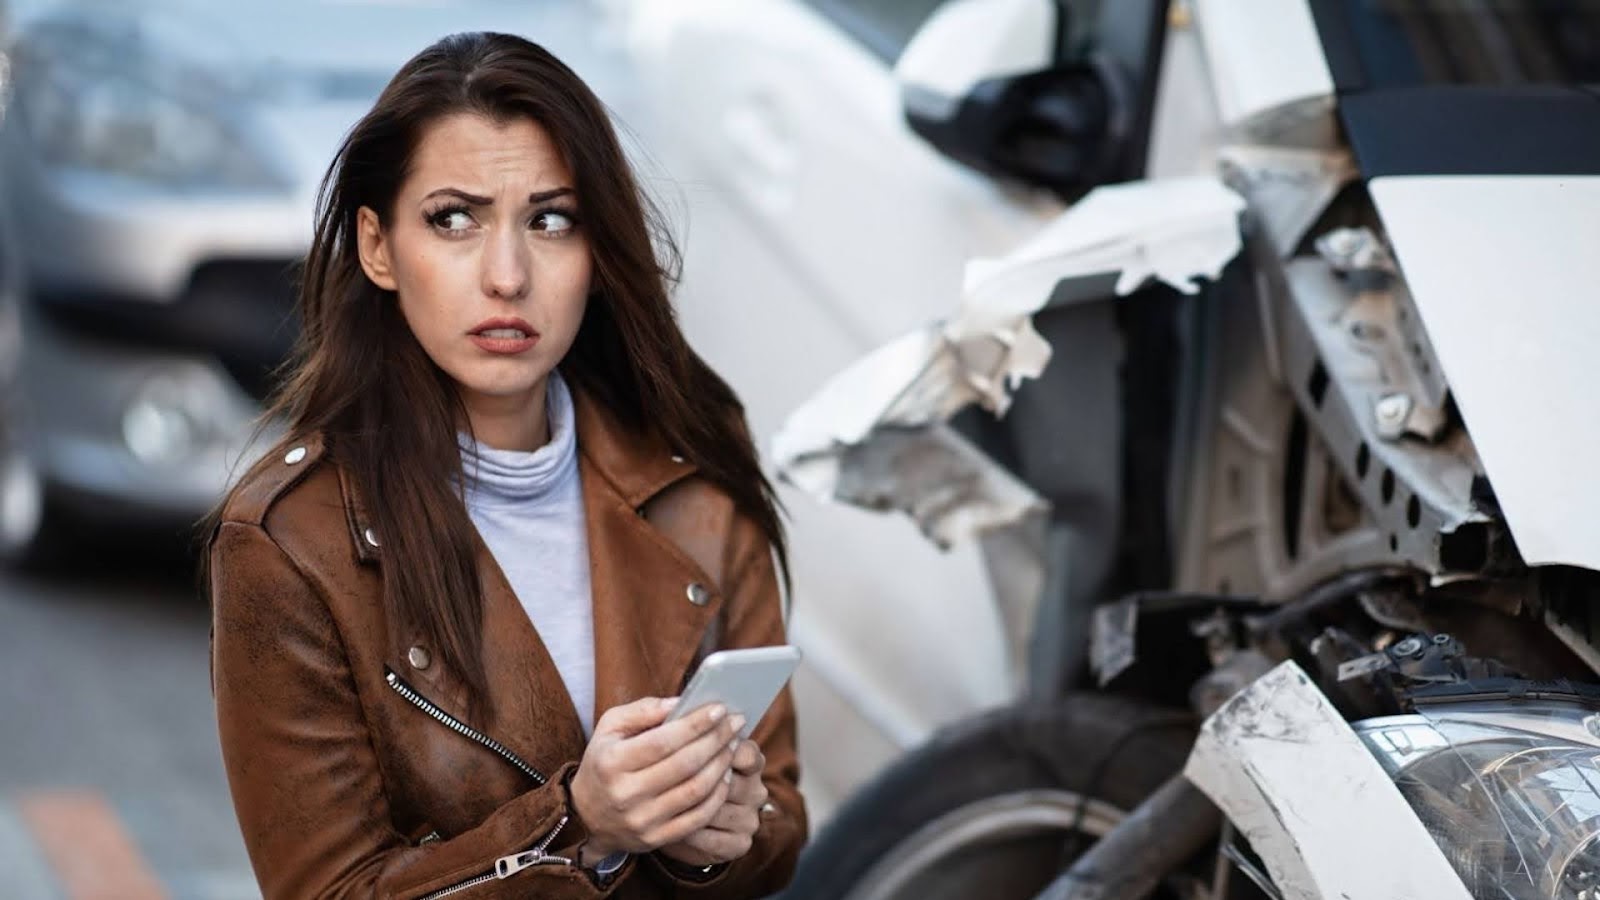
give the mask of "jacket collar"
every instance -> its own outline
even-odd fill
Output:
[[[670,485],[695,472],[695,466],[671,447],[655,432],[640,432],[624,428],[597,400],[568,380],[575,406],[579,449],[593,467],[629,505],[637,508]]]
[[[698,467],[671,448],[655,432],[640,432],[626,428],[592,396],[572,381],[567,381],[574,403],[579,454],[587,465],[585,475],[596,474],[627,504],[636,509],[642,508],[650,499],[676,482],[695,473]],[[365,563],[376,562],[381,556],[381,538],[373,528],[367,508],[353,479],[341,469],[339,479],[350,535],[360,560]]]

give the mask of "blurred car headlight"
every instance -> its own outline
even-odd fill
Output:
[[[1355,723],[1354,728],[1382,763],[1476,899],[1485,900],[1600,900],[1600,737],[1600,714],[1576,702],[1544,701],[1488,702],[1421,706],[1417,715],[1378,718]]]
[[[217,370],[201,365],[171,366],[149,375],[140,382],[123,411],[122,434],[124,445],[133,457],[148,465],[173,465],[185,463],[209,448],[224,445],[232,436],[233,410]]]
[[[132,29],[121,30],[72,21],[45,23],[25,35],[14,48],[15,111],[41,159],[47,166],[94,170],[180,187],[271,188],[278,183],[270,168],[251,151],[236,119],[241,100],[223,77],[186,66]]]

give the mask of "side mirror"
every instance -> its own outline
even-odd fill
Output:
[[[1102,180],[1114,164],[1119,144],[1117,82],[1109,67],[1058,64],[1056,55],[1066,9],[1053,0],[953,0],[936,11],[911,39],[895,68],[909,128],[947,156],[987,174],[1016,178],[1071,198]]]

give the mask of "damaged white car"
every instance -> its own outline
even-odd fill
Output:
[[[1600,8],[1593,3],[1339,0],[1196,0],[1148,20],[1168,41],[1163,65],[1206,87],[1206,115],[1185,110],[1202,163],[1187,174],[1095,188],[1011,253],[969,263],[952,314],[861,359],[792,416],[773,447],[788,480],[828,499],[910,514],[932,541],[981,543],[1026,686],[1022,702],[943,731],[859,793],[809,848],[788,898],[970,898],[1233,898],[1590,900],[1600,895],[1600,486],[1588,465],[1600,445],[1591,356],[1600,341]],[[996,177],[1050,186],[1071,198],[1099,162],[1125,152],[1138,106],[1127,71],[1098,57],[1047,64],[1067,5],[1041,0],[956,0],[937,11],[897,64],[911,126],[946,153]]]

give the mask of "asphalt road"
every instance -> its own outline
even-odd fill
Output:
[[[10,900],[76,900],[102,897],[129,900],[225,900],[258,897],[232,811],[221,763],[209,686],[207,609],[194,588],[188,559],[160,549],[125,547],[98,552],[80,562],[79,574],[32,578],[0,573],[0,896]]]

